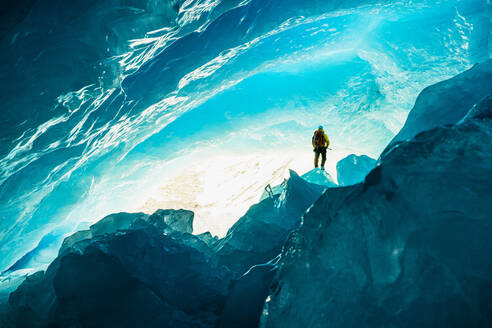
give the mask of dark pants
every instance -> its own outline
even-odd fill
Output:
[[[320,153],[322,157],[321,162],[321,167],[324,167],[326,160],[326,152],[327,148],[325,147],[316,147],[314,150],[315,154],[314,161],[314,165],[317,169]]]

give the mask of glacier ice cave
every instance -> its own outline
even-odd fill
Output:
[[[492,110],[492,1],[486,0],[54,0],[20,0],[4,3],[0,16],[0,327],[488,327],[492,326]],[[311,137],[320,124],[331,139],[325,171],[314,169]]]

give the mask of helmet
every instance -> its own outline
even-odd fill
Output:
[[[323,130],[323,126],[321,125],[319,125],[318,129]]]

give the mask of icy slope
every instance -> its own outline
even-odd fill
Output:
[[[437,128],[420,133],[413,139],[388,149],[380,158],[380,164],[365,178],[365,183],[341,189],[328,189],[303,218],[304,225],[290,237],[283,250],[276,283],[265,308],[262,327],[361,327],[418,327],[444,326],[449,327],[489,327],[492,322],[492,311],[489,300],[492,294],[492,242],[490,238],[492,230],[490,194],[492,195],[492,177],[492,156],[489,150],[492,139],[492,96],[470,111],[468,117],[457,125]]]

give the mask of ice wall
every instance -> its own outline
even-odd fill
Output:
[[[5,269],[38,244],[43,236],[53,231],[70,232],[82,221],[90,222],[111,212],[130,210],[143,204],[173,170],[199,158],[194,153],[205,149],[212,154],[216,149],[247,153],[276,150],[285,153],[305,151],[311,157],[310,139],[313,128],[323,122],[335,148],[331,159],[334,163],[350,153],[364,153],[375,157],[399,130],[419,91],[431,84],[449,77],[490,56],[490,5],[486,0],[397,2],[357,1],[254,0],[250,1],[135,1],[76,2],[70,9],[64,2],[35,1],[24,6],[17,24],[5,23],[0,46],[3,54],[0,73],[2,110],[0,160],[0,269]]]

